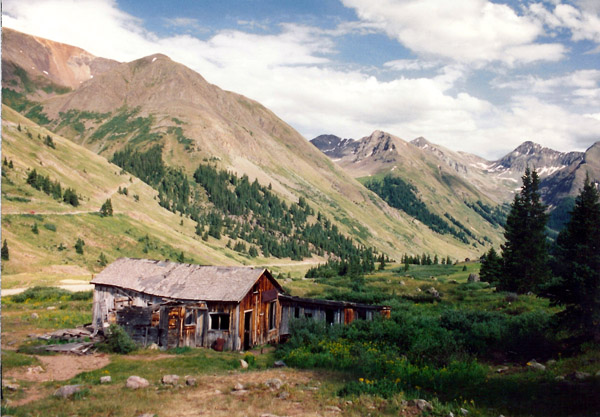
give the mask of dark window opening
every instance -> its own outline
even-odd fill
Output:
[[[210,330],[229,330],[229,325],[230,317],[228,313],[211,313],[210,316],[211,321],[211,325]]]
[[[306,311],[304,315],[306,319],[307,318],[312,318],[313,314],[312,316],[312,313],[306,313]]]
[[[276,301],[274,301],[269,304],[269,330],[275,329],[276,325],[276,316],[277,308]]]
[[[334,323],[335,313],[333,310],[326,310],[326,323],[330,325],[331,325]]]
[[[187,325],[194,325],[195,323],[195,317],[194,310],[187,310],[186,313],[184,324]]]
[[[300,316],[300,309],[299,307],[295,307],[294,312],[294,316],[295,318],[299,318]]]
[[[366,320],[366,310],[360,309],[362,310],[357,310],[358,318],[358,319],[365,320]]]

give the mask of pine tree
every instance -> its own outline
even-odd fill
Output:
[[[2,246],[1,251],[1,259],[5,261],[8,261],[10,256],[9,255],[9,250],[6,239],[5,239]]]
[[[75,247],[76,253],[81,255],[84,253],[83,250],[85,243],[81,238],[78,238],[75,244]]]
[[[583,188],[577,197],[570,220],[558,236],[554,253],[555,261],[553,272],[557,276],[548,287],[546,294],[550,299],[553,305],[560,305],[565,306],[565,310],[559,314],[562,324],[584,340],[593,340],[600,343],[600,193],[587,176]]]
[[[38,223],[34,223],[31,229],[34,234],[39,234],[39,230],[37,224]]]
[[[107,199],[103,204],[100,209],[100,215],[103,217],[112,216],[113,214],[113,209],[111,199]]]
[[[98,264],[103,267],[107,265],[108,261],[106,257],[103,252],[101,252],[98,259]]]
[[[546,207],[542,202],[538,191],[539,185],[539,178],[536,171],[527,168],[523,177],[523,185],[519,194],[515,197],[506,221],[504,236],[507,242],[502,246],[503,254],[502,272],[497,287],[500,290],[522,293],[538,290],[540,284],[545,283],[549,277],[550,273],[548,265],[548,249],[546,240],[545,229],[547,218]]]
[[[492,283],[494,283],[498,281],[502,271],[502,259],[497,253],[493,247],[482,257],[481,263],[480,276],[481,281]]]

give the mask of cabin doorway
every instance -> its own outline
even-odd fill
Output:
[[[251,342],[252,320],[252,310],[248,311],[246,311],[244,315],[244,327],[243,346],[243,350],[249,350],[251,346]]]

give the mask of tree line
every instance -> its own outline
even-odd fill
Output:
[[[167,167],[162,158],[162,146],[156,145],[142,152],[129,147],[115,153],[110,161],[136,176],[159,191],[159,204],[172,211],[187,215],[197,223],[196,233],[206,241],[211,237],[216,239],[229,238],[228,246],[241,253],[257,256],[261,252],[264,257],[290,258],[294,260],[301,260],[314,254],[321,256],[331,256],[339,260],[348,262],[352,256],[362,257],[367,249],[358,245],[350,238],[343,235],[336,225],[319,212],[315,213],[303,196],[295,203],[287,203],[273,192],[271,185],[261,185],[257,180],[251,181],[247,175],[238,176],[209,164],[199,164],[191,181],[182,169]],[[205,195],[211,205],[207,208],[200,204],[200,195]]]

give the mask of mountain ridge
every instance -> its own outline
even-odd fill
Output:
[[[393,257],[400,258],[402,253],[421,253],[425,251],[458,257],[475,255],[478,251],[470,246],[430,231],[407,216],[390,209],[384,202],[334,164],[287,124],[259,103],[238,94],[228,92],[207,83],[202,76],[163,55],[155,54],[127,63],[121,63],[85,82],[72,91],[41,98],[37,103],[29,103],[22,112],[28,114],[35,109],[46,127],[106,157],[128,146],[144,149],[157,145],[162,146],[164,160],[173,167],[182,167],[190,176],[199,164],[209,162],[227,170],[269,186],[288,201],[296,203],[301,196],[309,200],[315,209],[332,218],[342,231],[364,245],[373,246]]]

